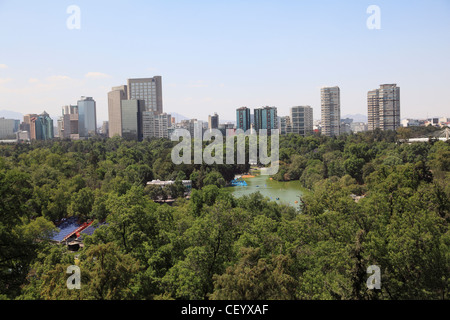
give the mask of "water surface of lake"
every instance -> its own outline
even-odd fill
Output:
[[[242,186],[230,187],[228,188],[236,198],[259,191],[264,197],[267,197],[274,201],[290,205],[298,209],[300,208],[300,198],[306,190],[301,186],[300,181],[295,181],[281,182],[273,180],[272,181],[269,176],[258,175],[253,178],[244,178],[248,185],[249,186]],[[299,203],[295,203],[296,200]]]

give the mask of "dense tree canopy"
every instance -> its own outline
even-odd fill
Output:
[[[450,235],[448,227],[450,216],[450,146],[448,142],[400,143],[395,133],[377,131],[333,138],[318,136],[303,137],[291,134],[280,139],[280,171],[272,178],[281,181],[298,180],[311,191],[302,195],[300,211],[265,198],[258,193],[236,199],[224,185],[237,173],[247,172],[248,165],[174,165],[169,158],[173,142],[164,139],[136,142],[116,138],[103,140],[36,142],[30,144],[0,145],[0,298],[7,299],[448,299],[450,282]],[[82,221],[93,220],[98,227],[93,235],[84,237],[84,247],[73,253],[66,246],[53,244],[49,240],[57,221],[70,216],[78,217]],[[77,264],[81,271],[81,290],[67,290],[67,268]],[[381,268],[381,290],[368,290],[366,283],[370,264]],[[177,181],[168,188],[146,186],[146,182],[153,179]],[[184,198],[181,180],[192,179],[194,188],[188,200]],[[153,201],[170,197],[177,198],[173,205],[158,204]]]

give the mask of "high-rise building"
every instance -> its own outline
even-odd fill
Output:
[[[23,121],[20,125],[20,129],[21,131],[25,131],[30,132],[31,118],[39,116],[36,114],[25,114],[24,117]]]
[[[287,128],[287,133],[293,133],[305,136],[309,135],[313,133],[313,111],[312,107],[308,106],[295,106],[290,109],[290,124]]]
[[[246,107],[241,107],[236,110],[236,129],[241,129],[245,132],[251,128],[250,109]]]
[[[208,118],[208,129],[218,129],[219,125],[219,117],[217,113],[214,113],[214,115],[209,115]]]
[[[181,120],[181,121],[178,125],[179,128],[182,128],[188,130],[190,134],[191,138],[193,138],[199,136],[203,137],[204,131],[205,133],[204,125],[203,121],[195,119],[190,119],[188,120]]]
[[[127,90],[128,99],[145,100],[146,110],[144,111],[152,111],[158,114],[163,113],[162,86],[162,80],[161,76],[155,76],[151,78],[128,79],[127,84]]]
[[[63,113],[62,117],[58,121],[58,135],[60,139],[70,139],[77,140],[80,138],[79,131],[79,124],[78,105],[63,106]]]
[[[145,109],[145,100],[140,100],[133,99],[129,100],[121,100],[121,117],[122,123],[121,125],[122,129],[121,136],[126,139],[131,140],[142,140],[142,113]]]
[[[96,135],[97,131],[96,104],[95,100],[91,97],[81,97],[77,104],[78,110],[78,133],[80,138],[87,138]]]
[[[276,107],[270,107],[266,106],[266,107],[259,108],[255,108],[254,111],[254,118],[255,124],[254,129],[256,130],[257,134],[259,134],[259,130],[264,129],[268,130],[267,131],[267,135],[271,135],[271,131],[278,128],[278,124],[277,109]]]
[[[329,137],[338,136],[340,133],[340,88],[337,86],[333,87],[325,87],[321,88],[321,116],[322,134]]]
[[[102,135],[108,137],[109,133],[109,122],[107,121],[103,121],[102,125],[101,130]]]
[[[352,132],[351,127],[352,122],[353,124],[353,119],[346,117],[348,118],[342,119],[341,118],[341,123],[340,132],[341,134],[346,133],[350,133]]]
[[[54,138],[54,132],[53,121],[51,117],[45,111],[39,116],[30,118],[30,140],[48,140]]]
[[[0,117],[0,139],[12,139],[16,137],[15,132],[16,132],[15,128],[16,120],[12,119],[6,119],[2,117],[1,119]]]
[[[382,84],[379,89],[375,89],[368,92],[368,130],[374,130],[379,127],[382,130],[395,130],[400,127],[400,88],[395,84]]]
[[[128,100],[127,91],[127,85],[122,85],[124,86],[119,86],[113,87],[111,91],[108,94],[108,102],[109,130],[108,134],[111,138],[115,136],[122,136],[122,100]]]
[[[226,123],[219,124],[218,129],[224,137],[225,136],[234,135],[235,131],[235,127],[233,123],[228,123],[230,122]]]
[[[288,132],[289,129],[289,134],[292,130],[291,124],[291,120],[290,116],[280,116],[282,117],[278,117],[278,126],[280,131],[280,135],[286,135]]]
[[[57,121],[56,131],[55,133],[55,137],[57,137],[61,139],[63,139],[64,131],[63,121],[63,117],[60,117]]]
[[[169,138],[169,133],[168,128],[171,127],[171,120],[172,118],[170,114],[162,113],[164,114],[157,114],[152,111],[143,111],[142,114],[142,121],[143,139],[150,138]]]
[[[20,131],[20,120],[14,119],[13,118],[14,122],[14,133],[15,133],[19,131]]]

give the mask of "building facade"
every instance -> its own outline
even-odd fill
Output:
[[[340,135],[340,121],[341,123],[340,114],[340,88],[337,86],[333,87],[325,87],[321,88],[321,131],[323,135],[331,137]]]
[[[30,140],[49,140],[54,138],[54,132],[53,121],[49,115],[44,111],[41,115],[31,118],[30,131]]]
[[[17,130],[15,130],[16,124],[16,120],[12,119],[10,119],[0,118],[0,139],[11,139],[15,138]]]
[[[291,120],[290,116],[280,116],[282,117],[278,117],[278,126],[281,135],[285,135],[288,133],[288,129],[290,131],[292,130],[291,125]]]
[[[179,123],[178,127],[181,128],[188,130],[190,134],[191,138],[197,137],[201,136],[202,138],[205,132],[204,125],[203,121],[195,119],[191,119],[189,120],[183,120]]]
[[[277,108],[275,107],[270,107],[266,106],[266,107],[259,108],[255,108],[254,111],[254,118],[255,124],[254,128],[258,134],[261,129],[266,129],[268,135],[271,135],[272,130],[274,129],[278,129],[278,125]]]
[[[58,121],[58,135],[60,139],[70,139],[77,140],[80,138],[79,131],[79,124],[78,105],[70,105],[68,106],[64,106],[62,111],[63,115]]]
[[[109,125],[108,129],[108,136],[112,138],[112,137],[117,136],[122,136],[122,100],[128,100],[127,91],[127,85],[117,86],[112,88],[112,89],[108,94],[108,120],[109,118],[108,125]]]
[[[290,109],[289,123],[286,127],[286,133],[293,133],[298,134],[304,136],[311,135],[313,132],[313,111],[312,107],[308,106],[295,106]]]
[[[59,135],[60,138],[65,139],[71,139],[76,140],[80,139],[79,128],[78,105],[74,106],[65,106],[63,109],[63,114],[62,118],[61,129],[60,127],[60,123],[58,120],[58,129],[60,129]]]
[[[227,136],[234,135],[235,131],[235,125],[232,123],[221,123],[223,124],[219,124],[218,129],[221,133],[223,136]]]
[[[236,110],[236,129],[241,129],[245,132],[251,128],[251,122],[250,109],[246,107],[241,107]]]
[[[368,130],[374,130],[378,128],[382,130],[395,130],[400,127],[400,88],[395,84],[382,84],[379,89],[375,89],[368,92]]]
[[[142,112],[145,111],[145,100],[140,100],[133,99],[129,100],[121,100],[121,117],[122,123],[121,125],[122,129],[121,136],[128,140],[142,140]]]
[[[208,129],[218,129],[219,127],[219,115],[216,113],[213,114],[215,115],[209,115],[208,118]]]
[[[95,100],[91,97],[83,97],[77,102],[78,112],[78,133],[80,138],[86,138],[97,135],[97,125],[96,108],[96,104]]]
[[[107,121],[103,121],[101,129],[101,134],[106,137],[110,136],[109,135],[109,122]]]
[[[352,122],[350,126],[351,127],[351,131],[355,133],[362,132],[364,132],[368,130],[368,126],[367,123],[361,122]]]
[[[30,132],[31,119],[34,117],[38,117],[38,114],[27,114],[23,116],[23,121],[20,125],[20,129],[21,131],[25,131]]]
[[[163,113],[162,85],[162,80],[161,76],[155,76],[151,78],[146,78],[128,79],[127,84],[127,91],[128,99],[145,100],[146,110],[143,111],[152,111],[158,114]]]
[[[150,138],[169,138],[169,132],[168,130],[171,126],[171,119],[172,119],[171,115],[166,113],[158,114],[152,111],[143,111],[142,114],[142,123],[143,139]]]

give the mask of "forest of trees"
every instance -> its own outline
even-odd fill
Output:
[[[54,141],[0,146],[0,299],[243,299],[449,299],[450,277],[450,183],[450,143],[441,141],[408,144],[399,142],[397,133],[376,131],[329,138],[318,136],[303,137],[294,135],[280,137],[280,171],[272,178],[281,181],[299,180],[310,191],[302,197],[301,210],[271,201],[257,193],[236,199],[224,186],[235,174],[248,171],[249,167],[242,165],[174,165],[170,158],[173,142],[163,139],[139,142],[125,141],[120,138],[79,141]],[[53,244],[49,239],[56,229],[55,222],[71,216],[106,223],[84,239],[84,248],[73,253],[64,245]],[[172,206],[154,203],[153,199],[165,192],[145,185],[152,179],[175,180],[192,179],[194,188],[189,201],[180,196]],[[381,268],[381,290],[368,290],[366,269],[372,264]],[[68,290],[66,268],[77,264],[81,271],[81,290]],[[175,184],[170,194],[181,195]]]

